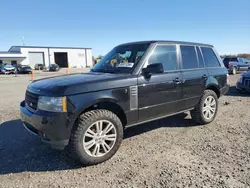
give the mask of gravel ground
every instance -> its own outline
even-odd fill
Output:
[[[153,122],[132,127],[126,130],[124,140],[116,155],[108,161],[99,165],[88,167],[82,167],[76,163],[63,152],[57,151],[50,149],[48,145],[41,143],[39,139],[29,134],[22,126],[20,122],[18,109],[19,103],[24,97],[25,90],[30,81],[28,76],[9,77],[3,76],[0,77],[0,91],[1,95],[0,100],[0,131],[0,187],[98,187],[250,187],[250,114],[249,107],[250,99],[249,95],[239,95],[235,89],[235,84],[240,75],[230,76],[231,87],[228,94],[220,99],[220,108],[216,120],[210,124],[205,126],[198,126],[190,119],[190,115],[185,113]],[[37,76],[43,77],[43,74]]]

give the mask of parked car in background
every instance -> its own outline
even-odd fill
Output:
[[[44,64],[35,64],[34,69],[37,70],[43,70],[44,66]]]
[[[223,62],[225,66],[228,70],[229,73],[234,75],[239,71],[247,71],[249,66],[250,66],[250,62],[247,59],[238,57],[225,57],[223,61]]]
[[[123,139],[124,128],[185,112],[190,111],[193,119],[199,124],[208,124],[215,119],[218,109],[218,99],[228,91],[228,72],[212,45],[184,42],[162,41],[146,41],[123,44],[115,47],[92,68],[90,72],[47,78],[41,80],[33,81],[27,88],[25,99],[20,105],[21,119],[26,129],[35,134],[55,148],[60,149],[67,147],[73,157],[86,165],[93,165],[106,161],[116,153]]]
[[[23,74],[30,74],[32,71],[31,67],[27,65],[22,65],[18,64],[17,67],[17,69],[18,73]]]
[[[236,84],[236,88],[240,93],[245,92],[246,92],[250,93],[250,67],[249,67],[248,71],[243,73],[240,78],[238,82]]]
[[[55,64],[52,64],[47,67],[44,67],[43,70],[46,71],[51,71],[51,72],[55,71],[59,71],[60,69],[59,65]]]
[[[15,74],[16,72],[16,68],[14,66],[10,65],[2,65],[1,69],[0,70],[1,73],[4,74]]]

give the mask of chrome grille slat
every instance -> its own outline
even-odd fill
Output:
[[[243,79],[243,85],[249,87],[250,87],[250,79],[245,79],[247,78]]]
[[[26,91],[25,100],[25,104],[30,108],[34,110],[38,109],[37,108],[37,105],[39,96],[36,94],[32,93],[28,91]]]

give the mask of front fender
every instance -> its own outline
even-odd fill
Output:
[[[120,106],[123,110],[125,112],[129,110],[129,93],[127,88],[118,88],[120,89],[109,90],[94,92],[86,93],[75,95],[69,96],[69,99],[72,104],[74,107],[74,115],[70,118],[74,120],[73,121],[84,111],[88,108],[98,103],[103,102],[110,102],[115,103]]]

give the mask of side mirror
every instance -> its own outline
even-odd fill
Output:
[[[146,76],[151,76],[151,74],[163,73],[164,71],[162,63],[156,63],[154,64],[150,64],[145,68],[142,69],[142,74]]]

